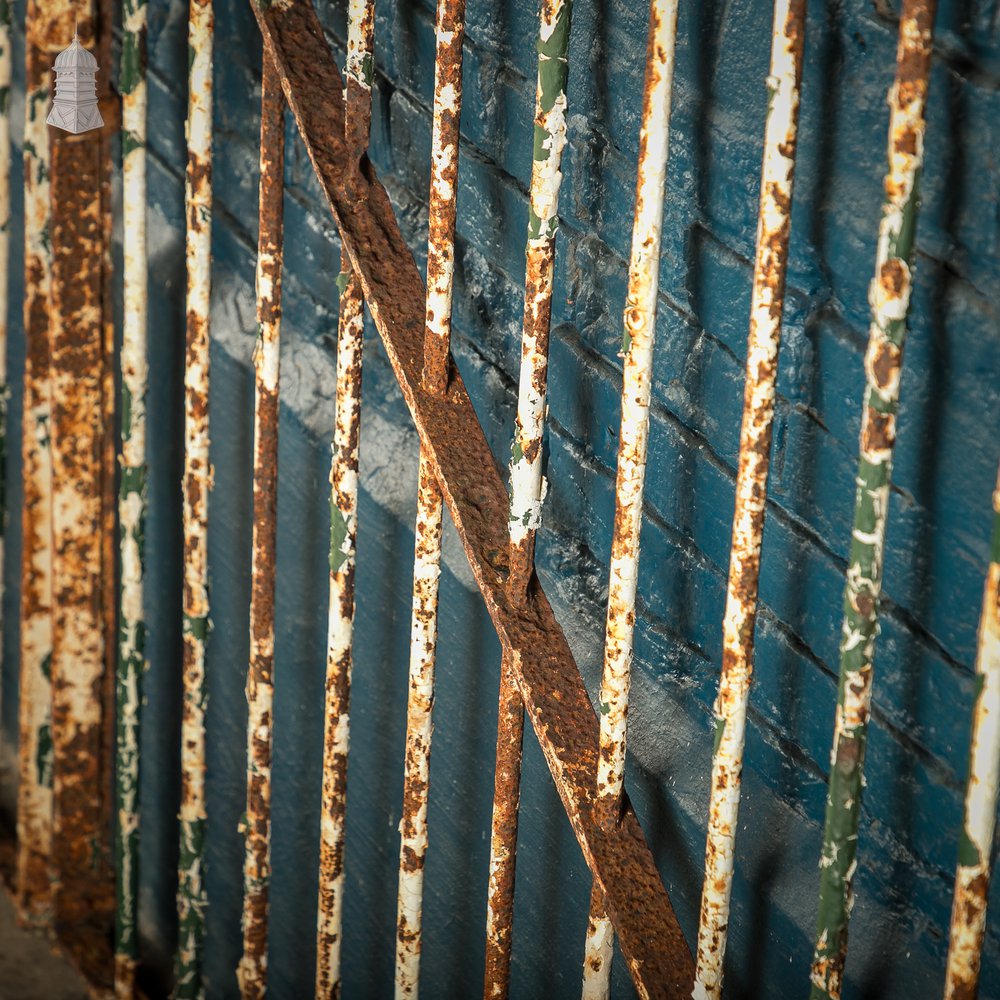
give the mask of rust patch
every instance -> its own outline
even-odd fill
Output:
[[[862,429],[861,444],[862,450],[867,454],[883,453],[894,447],[895,437],[895,418],[893,414],[883,413],[869,406],[865,412]]]

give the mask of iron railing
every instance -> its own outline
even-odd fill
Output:
[[[310,0],[252,4],[263,40],[243,956],[237,973],[244,997],[264,997],[271,866],[269,862],[285,104],[288,105],[342,239],[336,413],[331,467],[330,596],[315,995],[340,995],[362,342],[366,302],[420,438],[394,989],[398,998],[418,993],[443,509],[447,507],[502,647],[483,995],[506,997],[510,972],[521,749],[526,714],[536,735],[594,882],[583,975],[584,997],[606,997],[615,936],[640,997],[721,997],[793,191],[806,0],[775,0],[762,179],[705,866],[696,954],[692,956],[622,784],[677,16],[677,0],[651,0],[629,285],[623,315],[623,397],[603,676],[595,713],[562,630],[533,570],[546,485],[542,468],[553,269],[565,137],[571,0],[543,0],[540,21],[521,370],[507,492],[450,350],[465,0],[438,0],[427,287],[366,155],[371,120],[375,11],[371,0],[349,0],[346,88]],[[27,11],[20,770],[15,890],[22,919],[55,929],[96,988],[112,987],[102,929],[116,916],[113,991],[136,996],[138,786],[144,615],[145,399],[145,0],[125,0],[120,87],[124,178],[124,332],[121,353],[120,488],[115,529],[110,285],[110,129],[118,126],[109,88],[101,93],[106,129],[92,136],[50,138],[44,125],[51,57],[80,11],[62,0],[31,0]],[[917,209],[935,2],[903,0],[875,279],[812,997],[839,998],[848,938],[889,483]],[[203,995],[209,290],[211,281],[212,0],[191,0],[187,179],[182,773],[176,995]],[[947,997],[971,995],[981,957],[1000,760],[1000,482],[994,500],[996,527],[977,648],[979,681],[946,983]],[[105,66],[112,12],[106,0],[79,21],[84,40],[95,40]],[[9,216],[9,111],[0,132],[0,220]],[[0,21],[0,87],[10,86],[10,24]],[[116,781],[114,851],[103,831]],[[0,227],[0,267],[7,259],[6,226]]]

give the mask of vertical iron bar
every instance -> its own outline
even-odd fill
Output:
[[[6,464],[7,454],[8,362],[9,262],[10,252],[10,205],[11,199],[10,176],[11,159],[10,88],[13,68],[11,27],[13,4],[0,5],[0,604],[3,596],[4,549],[7,524],[7,481]]]
[[[424,864],[427,847],[427,821],[434,673],[437,633],[437,614],[443,507],[441,493],[434,479],[431,464],[422,448],[420,456],[414,566],[406,745],[398,892],[395,994],[397,1000],[418,997],[421,944],[421,915]]]
[[[237,973],[242,996],[248,1000],[264,998],[267,982],[267,938],[270,871],[270,824],[274,639],[280,354],[281,284],[283,241],[284,103],[281,83],[272,59],[264,52],[261,97],[259,239],[256,272],[257,316],[260,334],[254,355],[255,383],[252,563],[251,567],[250,654],[246,686],[248,706],[247,743],[247,800],[244,832],[243,955]]]
[[[146,237],[146,54],[147,0],[124,0],[119,88],[122,95],[122,135],[124,302],[121,356],[122,402],[120,420],[122,448],[119,493],[120,571],[118,664],[116,674],[116,846],[117,876],[115,987],[118,998],[133,997],[138,950],[137,927],[139,831],[139,735],[142,677],[145,668],[144,549],[146,506],[146,452],[148,264]]]
[[[975,996],[977,992],[986,919],[1000,775],[1000,476],[999,472],[993,498],[994,512],[991,551],[980,622],[976,663],[977,688],[974,702],[968,773],[962,830],[960,836],[944,994],[945,1000],[959,1000]]]
[[[106,285],[104,212],[111,208],[101,181],[111,170],[110,147],[101,131],[54,137],[51,152],[51,239],[53,250],[50,330],[53,584],[51,681],[52,685],[53,812],[52,857],[56,929],[86,977],[105,986],[113,980],[110,930],[114,923],[114,877],[111,862],[111,757],[109,753],[112,722],[105,625],[114,608],[106,606],[106,491],[107,367],[111,362],[105,342],[105,309],[111,307]],[[96,25],[110,32],[110,24],[88,17],[79,30],[85,39]]]
[[[805,34],[806,0],[775,0],[761,184],[736,496],[723,635],[723,658],[720,685],[715,705],[716,722],[705,867],[698,940],[695,997],[717,1000],[721,996],[739,804],[747,708],[753,665],[754,635],[779,348],[790,230],[799,101]]]
[[[869,291],[872,319],[865,361],[866,386],[863,405],[854,522],[845,589],[839,684],[822,853],[816,943],[811,973],[811,1000],[838,1000],[841,994],[853,890],[874,655],[901,368],[912,279],[911,270],[917,217],[919,176],[923,155],[925,116],[936,0],[904,0],[901,11],[895,80],[889,91],[890,118],[885,196],[879,228],[875,272]]]
[[[651,4],[640,138],[635,210],[627,298],[624,312],[622,413],[617,466],[616,508],[610,565],[604,664],[600,695],[600,752],[598,760],[597,805],[603,823],[616,824],[622,794],[643,493],[647,451],[662,219],[669,142],[669,129],[678,0],[654,0]],[[614,932],[596,888],[592,895],[583,974],[583,996],[588,1000],[608,997]]]
[[[398,1000],[417,998],[419,990],[419,972],[422,938],[423,872],[428,841],[427,820],[437,626],[437,598],[440,569],[443,498],[433,475],[427,454],[421,446],[419,462],[408,701],[397,910],[395,993]],[[439,0],[436,12],[435,80],[429,206],[429,232],[422,377],[425,389],[439,396],[448,392],[455,232],[462,90],[462,49],[464,38],[465,0]]]
[[[211,265],[212,54],[214,22],[212,0],[189,0],[189,102],[187,128],[186,213],[187,313],[186,323],[184,465],[182,485],[184,548],[183,615],[183,690],[179,875],[178,886],[178,941],[175,995],[186,1000],[203,996],[202,965],[207,898],[204,880],[205,789],[205,647],[210,627],[207,552],[208,495],[212,486],[209,447],[209,320]]]
[[[428,391],[441,395],[447,390],[451,327],[460,125],[462,97],[462,51],[464,36],[465,0],[439,0],[436,17],[436,55],[429,208],[429,229],[425,318],[423,382]]]
[[[358,475],[363,334],[363,295],[346,252],[342,252],[341,263],[337,361],[336,413],[330,475],[331,494],[330,579],[327,652],[317,934],[316,997],[331,998],[339,997],[344,879],[344,848],[347,766],[349,745],[349,700],[351,683],[358,489]],[[345,142],[360,156],[367,147],[371,117],[371,89],[374,77],[374,0],[350,0],[348,11],[348,45],[345,98]]]
[[[22,518],[23,545],[21,575],[20,641],[19,758],[17,893],[21,918],[30,923],[47,924],[51,919],[52,755],[50,666],[52,650],[52,477],[50,435],[50,352],[49,335],[52,256],[50,233],[50,145],[46,120],[50,95],[50,53],[45,42],[58,15],[56,0],[29,0],[26,15],[26,58],[24,156],[24,234],[25,280],[24,319],[26,346],[23,398],[22,452],[24,495]]]
[[[497,731],[497,740],[487,912],[487,925],[484,988],[484,1000],[501,1000],[508,995],[510,978],[517,841],[524,721],[524,705],[508,663],[504,661],[501,667]]]
[[[534,138],[526,260],[525,299],[517,411],[510,466],[510,561],[508,593],[515,606],[524,604],[534,565],[535,534],[540,524],[545,485],[542,473],[542,446],[545,420],[550,320],[559,188],[562,180],[561,159],[566,140],[568,45],[573,0],[543,0],[540,6]]]

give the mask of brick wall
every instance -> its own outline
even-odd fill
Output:
[[[988,546],[989,501],[1000,451],[1000,8],[990,0],[941,0],[910,335],[906,353],[849,976],[853,996],[900,998],[936,994],[942,978],[973,684],[970,671]],[[729,959],[728,997],[780,997],[805,992],[813,919],[897,5],[884,0],[811,4],[787,296]],[[767,75],[770,6],[758,0],[682,1],[663,248],[627,781],[688,938],[693,942],[701,884],[712,714],[720,659]],[[577,0],[570,51],[569,142],[561,204],[550,368],[549,494],[539,546],[540,573],[593,693],[599,672],[619,413],[621,317],[634,189],[647,7],[626,0]],[[328,444],[332,427],[338,238],[290,125],[283,337],[271,958],[273,996],[309,994],[314,920],[325,613]],[[242,845],[245,701],[242,695],[248,648],[253,315],[260,37],[242,0],[217,0],[212,439],[216,479],[209,518],[214,630],[209,648],[209,972],[210,997],[236,996]],[[345,997],[390,993],[417,441],[375,334],[370,330],[365,355],[357,652],[350,779]],[[144,731],[142,925],[150,990],[166,982],[171,945],[178,798],[180,351],[183,337],[183,120],[186,64],[185,4],[154,1],[151,10],[152,459],[150,698]],[[518,366],[537,15],[531,0],[469,0],[456,265],[456,356],[494,452],[507,462]],[[498,647],[450,528],[446,539],[428,862],[423,989],[427,996],[465,996],[477,992],[482,960]],[[528,737],[516,914],[513,996],[577,996],[589,879],[533,738]],[[378,2],[373,159],[418,261],[423,264],[430,146],[434,5],[430,1]],[[984,996],[1000,996],[1000,938],[994,930],[985,944]],[[345,35],[345,3],[318,4],[340,63]],[[5,650],[15,649],[13,552],[7,563]],[[15,731],[11,671],[5,671],[3,721],[7,747]],[[627,976],[616,962],[615,995],[630,995]]]

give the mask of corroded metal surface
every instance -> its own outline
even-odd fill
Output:
[[[423,870],[428,843],[427,824],[434,674],[437,632],[437,596],[441,554],[442,497],[422,448],[418,481],[409,681],[397,911],[395,994],[400,1000],[418,996],[422,930]],[[462,45],[464,34],[464,0],[440,0],[437,7],[435,80],[429,208],[428,276],[423,347],[423,381],[429,391],[442,394],[448,389],[462,77]]]
[[[641,996],[688,997],[693,979],[693,962],[633,810],[624,798],[619,823],[612,828],[598,822],[593,809],[598,760],[597,721],[566,640],[540,587],[533,590],[524,608],[513,608],[506,595],[509,499],[459,373],[453,372],[445,397],[427,392],[422,385],[425,289],[394,218],[388,196],[368,162],[354,159],[344,139],[340,78],[311,3],[301,0],[252,9],[278,64],[286,95],[321,186],[333,212],[366,299],[443,494],[581,849],[602,892],[625,958]]]
[[[429,391],[444,392],[447,388],[450,344],[460,124],[462,95],[462,51],[465,21],[465,0],[438,0],[436,21],[436,49],[430,192],[428,218],[427,296],[425,314],[424,357],[424,381]]]
[[[805,34],[806,0],[775,0],[761,184],[736,495],[723,634],[723,655],[720,685],[715,704],[715,734],[705,866],[698,937],[695,997],[716,1000],[721,996],[739,806],[747,708],[753,667],[754,634],[779,349],[790,231],[793,182]]]
[[[259,337],[254,355],[255,383],[252,558],[251,563],[250,651],[246,688],[248,707],[247,740],[247,797],[244,824],[243,955],[236,974],[243,998],[264,998],[267,982],[267,938],[270,873],[270,825],[273,682],[275,628],[274,613],[276,565],[281,288],[283,234],[284,98],[273,61],[264,54],[261,100],[259,227],[256,285]]]
[[[651,7],[640,135],[636,198],[627,297],[624,311],[622,412],[617,463],[616,506],[609,573],[609,599],[606,623],[604,662],[600,694],[600,751],[596,787],[601,820],[613,826],[622,794],[643,497],[649,427],[649,417],[663,205],[669,144],[669,129],[677,17],[677,0],[653,0]],[[614,933],[607,915],[594,908],[600,893],[593,892],[583,971],[583,996],[591,1000],[608,996]]]
[[[911,289],[911,273],[918,202],[918,180],[923,157],[926,103],[936,0],[904,0],[901,14],[895,80],[889,92],[890,119],[885,197],[879,229],[875,273],[868,296],[873,314],[865,363],[866,385],[863,404],[855,512],[845,591],[839,686],[823,842],[816,943],[811,974],[811,1000],[836,1000],[840,997],[847,946],[848,921],[853,903],[852,882],[857,863],[857,841],[883,560],[883,552],[906,321]]]
[[[525,297],[517,410],[510,465],[510,554],[509,593],[515,604],[524,602],[533,570],[535,534],[540,524],[545,487],[542,471],[542,449],[546,408],[549,335],[559,188],[562,180],[561,159],[566,140],[568,52],[572,0],[541,0],[540,13],[533,155],[526,257]]]
[[[10,208],[11,200],[10,177],[11,158],[10,89],[13,68],[11,26],[12,4],[0,5],[0,601],[3,593],[3,574],[5,539],[7,523],[7,488],[6,479],[8,380],[8,338],[7,319],[9,307]]]
[[[412,608],[406,737],[397,912],[395,995],[398,1000],[413,1000],[418,994],[421,941],[421,919],[424,865],[427,848],[427,820],[437,626],[438,587],[440,571],[443,502],[429,460],[422,448],[419,465]]]
[[[488,893],[484,991],[484,1000],[501,1000],[508,996],[510,976],[517,841],[524,721],[524,705],[511,671],[505,661],[501,668],[498,710],[497,737]]]
[[[609,994],[611,965],[614,951],[614,928],[607,914],[602,894],[596,884],[592,887],[585,942],[585,951],[582,996],[584,1000],[606,1000]]]
[[[184,384],[184,466],[182,484],[184,552],[183,600],[183,691],[179,873],[177,902],[179,931],[175,973],[177,997],[193,998],[202,996],[201,969],[207,899],[204,881],[203,850],[205,819],[205,645],[210,627],[207,554],[208,495],[211,488],[209,445],[209,327],[212,191],[211,187],[213,10],[211,0],[191,0],[189,10],[189,100],[187,129],[188,157],[185,188],[187,296],[185,371]]]
[[[330,474],[330,576],[326,678],[316,959],[316,997],[335,998],[339,996],[343,908],[346,787],[349,744],[349,700],[351,683],[357,517],[364,298],[347,253],[342,251],[338,332],[336,411]],[[341,139],[357,158],[367,149],[371,118],[371,90],[374,74],[374,0],[349,0],[346,103],[338,122]],[[341,88],[334,97],[339,110]]]
[[[51,168],[53,270],[51,288],[51,433],[53,492],[53,647],[51,663],[52,699],[53,795],[52,864],[57,873],[54,892],[56,929],[88,980],[108,986],[113,978],[109,938],[114,912],[114,891],[108,811],[111,777],[106,749],[112,718],[105,693],[107,677],[104,577],[111,569],[105,565],[105,449],[106,377],[105,310],[110,307],[105,266],[105,215],[111,204],[102,197],[102,180],[111,171],[110,148],[101,130],[77,136],[60,135],[53,141]]]
[[[115,985],[118,998],[134,996],[138,948],[137,917],[139,841],[139,733],[143,672],[145,667],[144,552],[146,505],[146,436],[148,276],[146,233],[146,50],[147,0],[125,0],[122,13],[123,25],[119,86],[122,96],[123,278],[124,305],[121,356],[121,468],[119,489],[120,574],[118,658],[116,676],[116,841],[117,893],[115,947]]]
[[[971,1000],[977,993],[986,921],[1000,775],[1000,478],[999,474],[993,496],[993,526],[991,551],[979,628],[976,668],[977,685],[973,713],[967,784],[955,884],[944,995],[946,1000]]]
[[[49,134],[45,121],[50,94],[50,66],[60,38],[60,27],[72,12],[65,0],[32,0],[27,8],[24,152],[25,272],[24,321],[26,340],[22,440],[24,499],[22,517],[23,546],[20,621],[20,683],[17,893],[21,918],[30,923],[46,923],[51,919],[50,868],[52,821],[52,754],[50,669],[52,650],[52,499],[49,310],[51,288],[50,191],[51,164]]]

